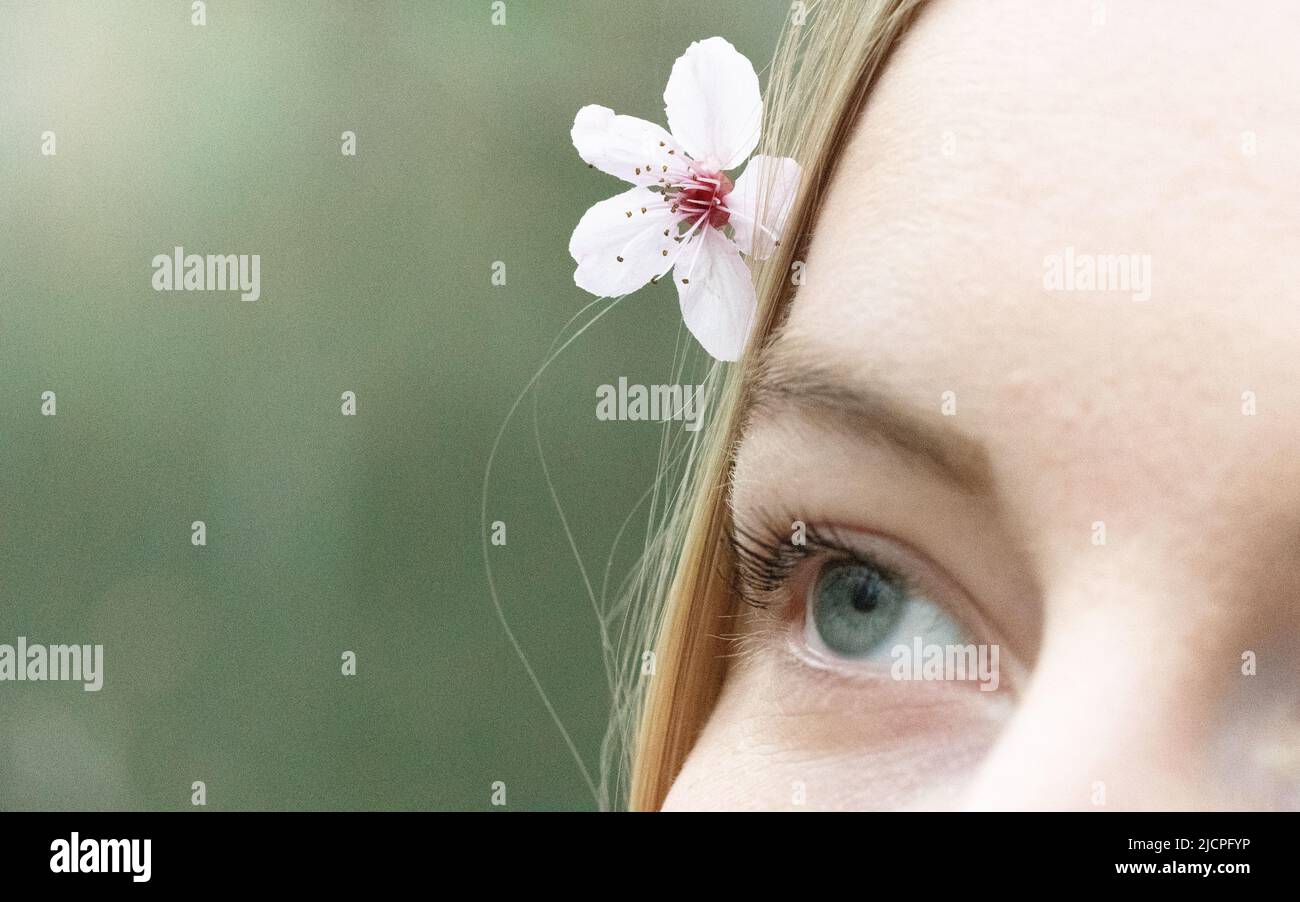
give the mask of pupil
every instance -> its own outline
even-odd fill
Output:
[[[855,589],[852,600],[852,605],[855,610],[861,613],[871,613],[880,605],[880,582],[878,574],[869,571]]]

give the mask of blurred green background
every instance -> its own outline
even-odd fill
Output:
[[[488,809],[493,780],[507,783],[508,809],[592,808],[596,804],[492,613],[480,551],[480,493],[487,453],[506,412],[567,320],[589,299],[573,286],[567,239],[585,208],[622,187],[579,161],[567,135],[576,109],[592,101],[663,123],[661,94],[673,61],[695,39],[724,34],[763,71],[789,5],[785,0],[506,0],[506,25],[493,25],[489,0],[351,3],[209,0],[206,27],[192,26],[190,2],[3,2],[0,22],[0,640],[105,645],[105,687],[97,694],[70,683],[0,683],[0,808],[190,808],[191,782],[206,781],[209,809]],[[604,382],[668,382],[680,320],[671,285],[642,290],[593,327],[545,379],[538,417],[553,478],[588,566],[599,574],[614,532],[654,475],[659,426],[595,420],[595,387]],[[589,767],[594,769],[609,710],[596,623],[543,483],[527,406],[505,435],[488,514],[507,523],[509,544],[491,553],[510,621]],[[262,299],[242,304],[232,292],[153,292],[151,259],[179,244],[194,253],[260,253]],[[208,547],[190,545],[191,521],[207,521]],[[356,391],[358,416],[341,416],[340,394]],[[340,675],[342,651],[357,652],[357,676]],[[357,133],[357,157],[340,154],[342,131]],[[57,417],[39,414],[45,390],[57,392]],[[57,156],[40,155],[42,132],[56,132]],[[506,263],[506,286],[491,285],[492,262]]]

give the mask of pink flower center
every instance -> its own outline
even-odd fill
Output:
[[[734,182],[723,172],[711,173],[692,169],[689,180],[675,199],[681,210],[686,216],[686,221],[692,226],[707,218],[707,225],[714,228],[720,228],[726,225],[730,217],[730,213],[723,199],[734,189]]]

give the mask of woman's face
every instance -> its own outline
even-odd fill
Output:
[[[716,709],[667,800],[667,808],[1153,808],[1300,807],[1300,126],[1297,4],[1215,4],[1044,4],[1026,1],[991,4],[940,2],[927,7],[873,91],[828,193],[788,323],[766,355],[751,422],[738,453],[733,498],[745,589],[733,662]]]

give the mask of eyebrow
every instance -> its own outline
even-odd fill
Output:
[[[748,420],[801,413],[817,414],[836,431],[879,442],[906,458],[930,467],[959,488],[973,494],[991,494],[994,480],[987,450],[981,443],[951,427],[937,425],[873,384],[861,384],[833,366],[817,362],[804,348],[791,348],[779,339],[762,357],[750,379]]]

